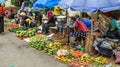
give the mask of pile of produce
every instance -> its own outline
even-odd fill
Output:
[[[69,53],[73,55],[71,56],[77,57],[75,58],[82,56],[84,53],[82,51],[78,50],[74,51],[72,51]]]
[[[13,24],[12,22],[5,22],[4,25],[4,27],[8,27],[8,25]]]
[[[46,35],[40,34],[35,36],[34,36],[30,38],[30,42],[34,42],[45,41],[47,37]]]
[[[97,57],[93,57],[87,54],[85,54],[78,58],[79,61],[90,63],[95,62],[102,64],[108,64],[109,62],[108,58],[102,57],[103,56]]]
[[[101,64],[108,64],[109,63],[108,58],[106,58],[101,56],[96,58],[95,57],[95,61]]]
[[[29,43],[30,45],[38,50],[44,50],[46,47],[46,43],[44,41],[46,40],[47,36],[42,34],[38,35],[37,35],[30,38],[30,42]]]
[[[47,51],[49,55],[55,55],[62,45],[60,42],[52,42],[46,45],[47,48],[46,53]]]
[[[72,61],[68,63],[69,67],[89,67],[88,64],[78,61],[74,61],[76,60]]]
[[[45,43],[47,42],[41,41],[37,42],[29,42],[30,45],[36,49],[42,51],[40,50],[44,50],[47,54],[48,52],[48,55],[55,55],[58,50],[59,49],[55,48],[55,46],[52,46],[54,45],[47,47],[49,46]],[[56,41],[55,43],[57,43]],[[52,47],[52,48],[51,49],[51,47]]]
[[[30,28],[29,30],[25,31],[17,31],[16,34],[17,37],[27,37],[30,36],[28,37],[35,36],[37,34],[38,28]]]
[[[83,55],[79,58],[78,59],[79,61],[91,63],[95,61],[93,60],[96,58],[89,56],[91,55],[85,54]]]
[[[19,24],[7,24],[9,25],[5,25],[7,26],[6,29],[7,30],[14,28],[20,27],[19,26]]]
[[[71,59],[67,56],[65,56],[61,55],[63,56],[59,56],[56,58],[64,63],[67,63],[71,61]]]
[[[46,43],[47,36],[42,34],[40,34],[35,36],[34,36],[30,38],[30,42],[29,43],[30,45],[38,50],[43,50],[50,55],[55,55],[58,50],[62,44],[58,42],[54,42]]]
[[[20,26],[20,27],[9,29],[10,32],[22,31],[25,29],[24,26]]]
[[[38,42],[29,42],[29,44],[33,47],[38,50],[45,50],[46,48],[46,43],[44,41],[40,41]]]

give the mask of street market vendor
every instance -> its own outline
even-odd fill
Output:
[[[86,33],[87,33],[89,29],[88,28],[80,19],[78,20],[74,19],[75,23],[75,27],[76,31],[72,34],[76,37],[77,37],[77,39],[81,41],[81,39],[84,39],[86,35]]]
[[[0,6],[0,33],[4,32],[4,8],[2,7],[4,7],[1,3]]]
[[[56,25],[56,23],[55,23],[57,20],[55,16],[52,16],[50,20],[48,20],[48,22],[44,24],[43,24],[42,28],[42,32],[46,34],[49,34],[49,27],[55,27]]]
[[[103,38],[97,38],[94,42],[93,47],[94,47],[96,51],[99,51],[97,52],[107,57],[111,57],[114,53],[114,50],[118,48],[118,46],[120,38],[120,28],[116,20],[115,19],[111,19],[111,20],[107,29]]]
[[[25,26],[25,29],[28,29],[32,21],[32,19],[31,18],[27,16],[25,12],[23,12],[20,14],[22,18],[22,24],[20,25]]]

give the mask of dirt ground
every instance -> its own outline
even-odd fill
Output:
[[[53,57],[49,56],[46,54],[42,52],[38,51],[31,47],[25,42],[17,38],[14,33],[6,32],[4,33],[6,34],[0,34],[0,67],[10,67],[11,64],[14,64],[15,67],[68,67],[68,66],[60,62]]]

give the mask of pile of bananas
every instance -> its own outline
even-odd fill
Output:
[[[66,56],[58,56],[58,58],[57,59],[65,63],[70,62],[72,60]]]
[[[95,57],[95,61],[101,64],[108,64],[109,62],[108,58],[106,58],[101,56],[96,58]]]
[[[96,58],[89,56],[91,55],[85,54],[79,58],[77,59],[84,62],[88,62],[89,63],[94,62],[94,59]]]

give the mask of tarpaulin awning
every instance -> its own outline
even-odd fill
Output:
[[[58,5],[58,4],[60,0],[37,0],[33,5],[33,7],[42,8],[51,8],[57,5]]]
[[[95,12],[99,10],[102,12],[106,12],[114,10],[119,10],[120,8],[120,0],[68,0],[70,1],[66,0],[61,0],[59,4],[62,8],[67,9],[69,8],[74,11],[88,12]]]

